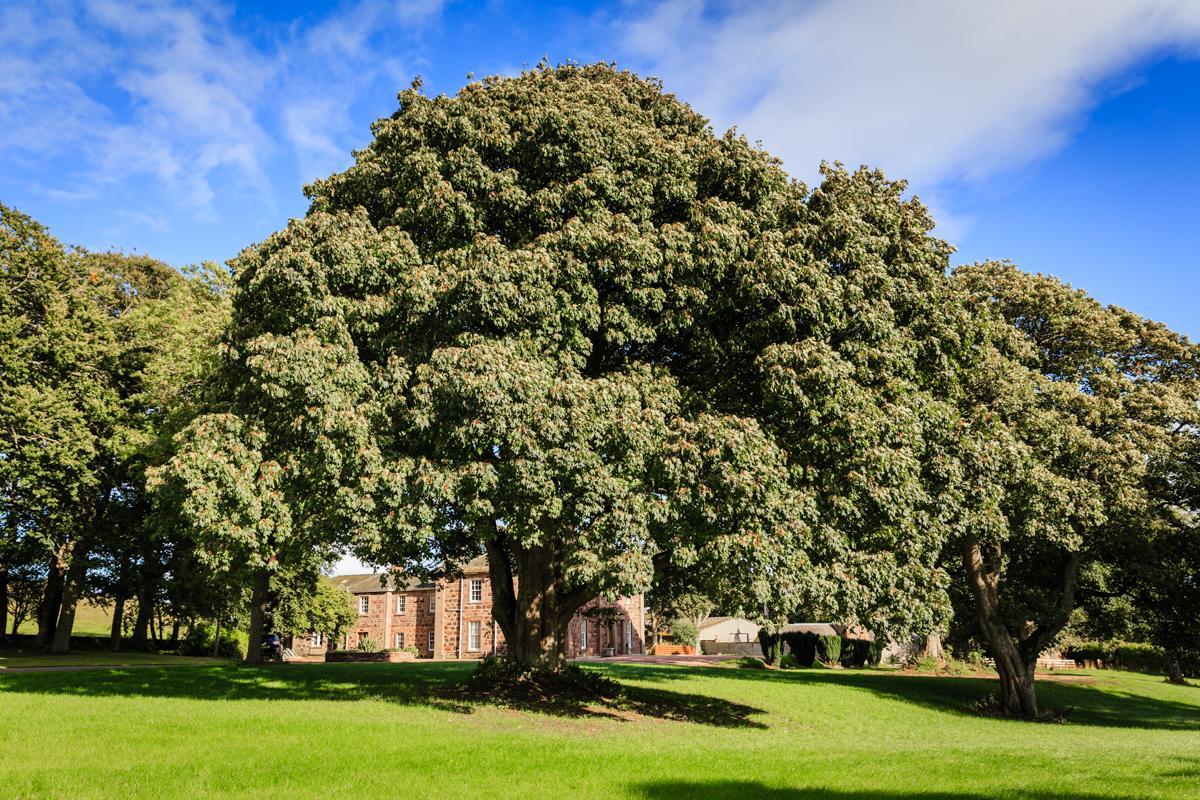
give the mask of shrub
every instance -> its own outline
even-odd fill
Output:
[[[180,641],[177,651],[180,655],[191,656],[212,656],[215,629],[211,624],[201,622],[190,626],[186,634]],[[223,630],[218,653],[220,657],[238,660],[244,659],[245,654],[236,631],[232,635]]]
[[[670,625],[670,631],[672,638],[676,644],[691,646],[696,646],[699,634],[698,626],[688,620],[682,619],[674,619]]]
[[[854,668],[861,668],[867,663],[870,652],[870,648],[873,643],[869,641],[845,639],[842,645],[840,659],[843,666]]]
[[[378,642],[368,637],[365,637],[359,641],[357,649],[362,652],[368,652],[370,653],[381,652],[381,647]]]
[[[818,651],[818,656],[821,661],[827,665],[831,665],[835,664],[839,661],[841,654],[843,641],[841,637],[836,635],[819,636]]]
[[[799,667],[812,667],[816,659],[817,635],[809,633],[788,633],[781,636]]]
[[[781,659],[783,642],[780,634],[772,634],[764,628],[759,630],[759,639],[763,654],[764,661],[768,665],[773,665]]]
[[[793,669],[801,667],[798,661],[792,654],[785,654],[780,660],[779,665],[781,669]]]
[[[421,656],[420,650],[416,645],[411,645],[403,649],[404,651],[409,653],[415,658],[420,658]]]
[[[1080,663],[1087,661],[1109,661],[1111,657],[1110,649],[1104,643],[1096,641],[1076,642],[1063,650],[1064,657],[1072,659]]]
[[[1160,672],[1164,670],[1165,662],[1165,653],[1163,649],[1152,644],[1120,642],[1115,644],[1112,648],[1112,660],[1119,668],[1137,671]]]
[[[939,661],[930,655],[923,654],[911,662],[911,668],[919,672],[936,672],[939,667]]]
[[[882,657],[886,644],[884,637],[877,635],[875,639],[869,643],[867,659],[866,664],[872,667],[878,667],[882,661]]]

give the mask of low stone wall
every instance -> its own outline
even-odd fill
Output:
[[[356,662],[381,663],[410,661],[415,660],[413,654],[407,651],[382,651],[372,652],[349,650],[333,651],[325,654],[326,663],[345,662]]]
[[[758,642],[720,642],[709,640],[701,640],[700,644],[702,653],[706,655],[723,655],[728,654],[735,655],[762,656],[762,648]]]

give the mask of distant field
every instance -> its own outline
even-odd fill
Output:
[[[994,798],[1112,800],[1200,797],[1200,688],[1168,686],[1155,676],[1110,672],[1081,673],[1079,680],[1042,684],[1044,705],[1068,712],[1061,724],[1028,724],[975,716],[965,706],[996,688],[995,680],[900,675],[894,672],[815,669],[786,672],[619,664],[591,666],[627,684],[632,700],[621,708],[565,707],[551,713],[466,703],[440,688],[463,678],[470,664],[421,662],[404,664],[334,664],[198,667],[34,674],[0,673],[0,798],[298,798],[302,797],[511,798],[622,798],[710,800],[981,800]]]
[[[106,608],[95,604],[88,600],[78,603],[72,634],[80,636],[109,636],[111,629],[112,615],[113,611],[111,607]],[[19,628],[17,633],[33,635],[37,633],[37,624],[35,619],[26,619]]]

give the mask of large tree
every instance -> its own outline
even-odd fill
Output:
[[[961,337],[944,318],[948,246],[928,235],[933,224],[922,206],[878,173],[829,167],[817,191],[790,180],[777,161],[736,134],[714,135],[706,120],[652,82],[607,66],[545,68],[470,84],[454,96],[426,97],[414,85],[347,171],[309,186],[310,213],[239,257],[220,414],[198,420],[178,464],[189,474],[175,484],[199,523],[217,537],[261,544],[255,564],[284,540],[303,550],[350,535],[363,558],[436,577],[482,551],[489,557],[497,619],[511,655],[526,666],[560,664],[568,620],[593,595],[646,590],[657,573],[707,594],[725,608],[782,617],[799,605],[874,624],[921,624],[946,581],[933,564],[944,532],[923,489],[927,425],[948,413],[936,400]],[[221,514],[231,509],[236,523],[218,531]]]
[[[987,640],[1000,675],[1004,710],[1027,719],[1039,715],[1033,675],[1037,658],[1064,628],[1077,602],[1081,572],[1110,560],[1123,544],[1146,537],[1147,510],[1154,505],[1148,490],[1148,466],[1171,432],[1194,413],[1200,356],[1185,338],[1122,309],[1105,306],[1051,277],[1025,274],[1010,264],[985,264],[957,269],[955,275],[984,334],[976,357],[960,372],[960,422],[947,431],[947,452],[955,466],[943,493],[956,533],[954,549],[974,601],[979,629]]]
[[[121,576],[128,559],[111,550],[127,551],[149,535],[143,523],[149,508],[144,489],[146,467],[165,456],[173,433],[191,413],[203,366],[212,360],[216,333],[224,328],[226,303],[220,273],[204,268],[183,273],[151,258],[65,248],[28,217],[0,205],[0,374],[4,391],[0,408],[0,488],[3,492],[3,536],[0,540],[0,575],[9,564],[33,561],[46,565],[46,578],[38,615],[40,643],[60,652],[68,650],[76,605],[107,560],[111,572],[103,583],[114,590],[118,613],[127,583]]]

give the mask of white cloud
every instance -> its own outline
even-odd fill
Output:
[[[713,4],[694,0],[669,0],[623,24],[624,44],[647,69],[722,128],[734,125],[781,157],[794,175],[811,179],[820,160],[840,160],[852,166],[868,163],[924,188],[944,181],[977,180],[1027,163],[1063,147],[1094,102],[1104,81],[1158,48],[1195,47],[1200,40],[1200,4],[1192,0],[1059,0],[1011,0],[1001,3],[965,3],[952,0],[858,0]]]
[[[269,175],[280,154],[295,164],[291,186],[345,166],[355,133],[360,145],[367,132],[352,125],[353,105],[381,79],[400,80],[412,34],[437,19],[443,0],[362,0],[332,9],[328,17],[304,28],[296,24],[269,29],[238,27],[231,5],[138,0],[50,0],[38,3],[16,1],[0,7],[0,159],[20,159],[43,174],[57,158],[55,182],[37,181],[53,197],[94,196],[102,187],[124,185],[148,177],[169,201],[194,218],[215,219],[214,197],[232,187],[252,192],[266,207],[275,204]],[[154,206],[126,211],[156,211]]]

